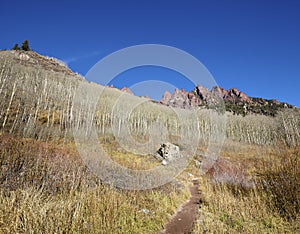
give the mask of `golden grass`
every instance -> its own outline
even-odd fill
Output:
[[[174,209],[182,200],[178,198],[174,199],[177,194],[173,191],[169,191],[168,196],[158,191],[154,191],[137,194],[133,192],[129,193],[122,193],[106,186],[97,186],[96,188],[85,191],[78,192],[72,191],[66,194],[58,194],[50,196],[46,195],[40,190],[31,189],[12,191],[7,194],[0,193],[0,202],[1,206],[0,213],[0,231],[4,233],[155,233],[162,229],[166,221],[174,211]],[[144,213],[142,209],[148,209],[150,213]]]
[[[201,187],[204,200],[201,206],[199,216],[194,229],[194,233],[299,233],[300,229],[300,166],[299,160],[300,154],[297,148],[293,149],[285,147],[276,148],[272,150],[266,146],[267,155],[260,155],[259,159],[257,158],[256,163],[250,162],[251,168],[248,168],[252,175],[254,182],[254,187],[250,186],[252,184],[230,183],[226,182],[220,183],[216,183],[214,178],[203,177],[203,182]],[[254,152],[249,152],[249,154],[257,154]],[[227,156],[231,155],[228,152]]]
[[[269,209],[264,200],[267,199],[258,194],[254,189],[245,194],[240,190],[232,191],[232,189],[225,185],[219,184],[220,185],[213,184],[209,181],[205,181],[203,186],[205,190],[204,194],[205,200],[200,210],[199,218],[196,223],[195,229],[195,233],[205,233],[203,232],[212,233],[294,233],[295,230],[300,227],[293,227],[290,222],[289,222],[273,211]]]
[[[145,156],[135,154],[130,152],[128,152],[121,147],[115,140],[110,140],[110,142],[103,143],[102,141],[101,146],[102,148],[103,146],[104,151],[117,163],[127,168],[134,170],[147,170],[159,165],[160,165],[160,162],[153,157],[153,155],[143,155]]]
[[[173,214],[178,206],[188,198],[189,194],[187,187],[183,186],[179,187],[175,184],[169,184],[157,189],[142,191],[128,191],[115,188],[103,183],[89,172],[81,162],[72,145],[58,146],[29,139],[18,138],[2,135],[0,139],[0,162],[1,168],[0,183],[0,233],[156,233],[162,229],[167,221]]]
[[[3,56],[0,61],[0,215],[0,233],[154,233],[161,230],[178,205],[187,199],[188,191],[186,186],[179,188],[174,184],[169,184],[158,189],[145,191],[129,191],[119,190],[104,184],[86,169],[81,161],[73,141],[73,130],[82,127],[87,136],[92,127],[96,129],[100,141],[103,141],[106,152],[119,164],[132,169],[147,169],[158,164],[152,158],[123,151],[112,137],[112,124],[117,136],[126,139],[128,126],[135,141],[144,142],[150,138],[150,129],[155,137],[166,133],[171,142],[186,147],[182,141],[187,139],[191,145],[195,136],[200,132],[200,145],[197,153],[204,153],[215,126],[210,110],[197,110],[198,123],[190,119],[192,113],[185,110],[178,110],[179,115],[164,106],[148,102],[139,105],[126,117],[126,111],[143,99],[131,95],[122,95],[121,91],[92,84],[97,94],[101,93],[101,100],[96,104],[95,115],[91,115],[91,109],[94,104],[84,93],[76,102],[74,98],[80,82],[78,77],[57,72],[48,71],[40,67],[31,67],[18,64],[8,56]],[[201,210],[199,221],[195,227],[195,233],[287,233],[300,232],[299,223],[299,186],[299,153],[296,149],[300,144],[300,110],[284,110],[274,118],[256,115],[236,116],[226,113],[228,119],[225,131],[227,139],[215,167],[208,174],[218,177],[219,185],[204,177],[202,187],[205,197]],[[256,188],[245,188],[241,179],[244,175],[251,175],[256,184]],[[187,172],[200,176],[199,169],[191,164],[178,178],[184,182]],[[279,150],[271,149],[279,143],[284,146]],[[184,117],[184,125],[180,124],[178,116]],[[236,178],[240,181],[232,185]],[[144,214],[143,209],[150,210]]]

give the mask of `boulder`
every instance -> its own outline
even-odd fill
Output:
[[[20,54],[19,56],[20,60],[27,61],[31,58],[26,54]]]
[[[179,147],[171,143],[167,142],[167,143],[162,144],[155,154],[154,157],[162,162],[162,165],[166,165],[170,162],[175,160],[181,157],[180,151]]]

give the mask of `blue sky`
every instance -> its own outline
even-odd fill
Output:
[[[274,0],[256,1],[228,0],[162,1],[75,1],[38,1],[29,0],[25,1],[6,1],[1,3],[0,27],[0,49],[12,48],[15,43],[21,44],[23,40],[28,39],[32,49],[44,55],[53,56],[65,61],[72,69],[84,75],[96,62],[113,52],[126,47],[138,44],[162,44],[176,47],[189,53],[201,61],[209,70],[214,77],[218,85],[227,89],[235,87],[254,97],[273,98],[300,106],[300,1],[278,1]],[[146,79],[173,80],[172,84],[180,88],[192,89],[192,85],[179,75],[165,69],[147,68],[143,69],[134,69],[115,78],[115,86],[130,86],[140,80]]]

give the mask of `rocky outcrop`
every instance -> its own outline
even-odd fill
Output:
[[[233,103],[238,102],[243,102],[250,103],[252,101],[250,97],[249,97],[244,93],[235,88],[233,88],[226,91],[226,93],[223,98],[227,101],[229,101]]]
[[[131,90],[129,88],[125,87],[124,87],[120,90],[122,91],[129,94],[133,94]]]
[[[172,102],[170,101],[172,97],[172,95],[169,91],[165,91],[165,92],[160,102],[165,105],[170,105],[168,104]]]
[[[29,55],[25,54],[23,54],[23,53],[19,55],[19,59],[24,61],[28,61],[30,59]]]
[[[201,85],[198,84],[194,89],[194,93],[198,96],[200,100],[208,100],[210,98],[211,94],[211,92],[206,88]]]
[[[242,92],[235,88],[227,90],[217,86],[215,86],[210,90],[209,90],[201,85],[197,85],[192,92],[188,92],[182,89],[182,90],[175,89],[174,93],[172,95],[170,92],[166,91],[162,98],[161,103],[165,105],[187,109],[197,106],[208,104],[208,105],[215,104],[219,101],[218,98],[220,98],[227,102],[236,103],[242,102],[249,103],[253,100]]]
[[[161,145],[161,146],[154,155],[155,158],[161,161],[162,165],[166,165],[170,162],[175,160],[181,157],[180,151],[179,147],[171,143],[168,142]]]
[[[192,92],[188,92],[183,89],[179,90],[180,89],[175,89],[174,93],[172,95],[170,92],[166,91],[163,96],[160,102],[162,104],[173,107],[177,107],[185,109],[192,109],[193,107],[201,105],[203,102],[198,98],[196,94]]]
[[[213,94],[218,96],[222,98],[224,98],[226,96],[227,92],[228,91],[222,88],[217,86],[213,86],[212,90],[211,91]]]
[[[192,92],[188,92],[183,89],[179,90],[175,89],[174,93],[171,94],[170,92],[166,91],[163,96],[160,102],[160,103],[168,106],[181,108],[186,109],[191,109],[195,107],[208,105],[215,104],[218,102],[218,98],[225,96],[226,93],[223,93],[223,89],[218,90],[220,88],[216,87],[210,91],[206,88],[200,85],[197,85]]]
[[[80,79],[84,79],[82,76],[77,73],[75,73],[62,61],[58,59],[51,57],[43,56],[33,51],[13,50],[9,51],[5,51],[1,53],[5,53],[8,56],[13,56],[14,61],[21,64],[25,66],[37,67],[41,67],[46,70],[63,73],[69,75],[75,75],[77,79],[78,78]]]
[[[206,107],[210,108],[212,107],[217,109],[221,106],[225,106],[226,110],[234,113],[235,114],[242,114],[244,115],[250,113],[261,114],[275,116],[278,110],[282,108],[292,108],[294,107],[286,103],[281,103],[274,99],[268,100],[261,98],[254,98],[250,97],[241,91],[236,88],[232,88],[228,90],[226,90],[220,87],[216,86],[209,90],[201,85],[197,85],[192,92],[188,92],[183,89],[179,90],[175,89],[174,94],[166,91],[161,100],[160,103],[168,106],[186,109],[191,109],[197,107]]]
[[[116,89],[129,94],[133,94],[133,93],[128,87],[118,88],[113,86],[115,85],[111,84],[109,85],[104,86],[107,88]]]

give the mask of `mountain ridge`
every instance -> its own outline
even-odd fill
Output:
[[[221,87],[215,86],[210,90],[198,84],[193,90],[189,92],[183,89],[175,89],[173,93],[166,91],[163,96],[159,103],[168,106],[186,109],[190,109],[198,107],[204,107],[208,108],[212,107],[214,103],[219,103],[215,99],[221,98],[223,100],[226,111],[232,112],[234,114],[239,114],[246,115],[251,113],[254,114],[260,114],[274,116],[277,114],[278,110],[285,108],[297,108],[294,106],[284,102],[280,102],[275,99],[268,99],[252,97],[241,91],[236,88],[232,88],[227,90]]]

